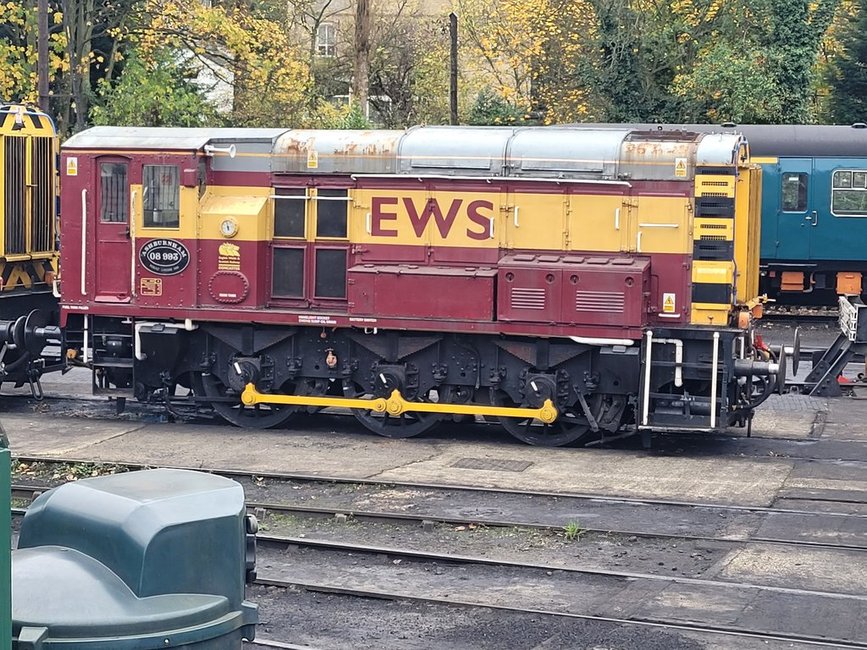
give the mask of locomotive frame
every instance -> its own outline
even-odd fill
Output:
[[[97,127],[72,137],[63,147],[63,320],[69,343],[93,369],[96,391],[124,398],[167,399],[182,385],[228,420],[242,426],[279,426],[295,413],[331,406],[349,407],[364,426],[384,436],[418,435],[442,420],[473,414],[497,418],[512,435],[531,444],[555,445],[593,441],[634,420],[637,430],[718,430],[749,422],[754,408],[783,382],[781,363],[751,337],[751,319],[757,305],[759,172],[742,136],[644,132],[620,129],[422,127],[403,131],[328,132],[273,129],[129,129]]]

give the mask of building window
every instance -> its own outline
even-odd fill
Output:
[[[144,165],[143,170],[143,209],[144,227],[157,228],[179,228],[179,176],[178,167],[173,165]]]
[[[129,201],[127,171],[127,163],[100,163],[100,221],[106,223],[126,223],[128,219],[128,209]]]
[[[327,57],[335,57],[336,33],[336,26],[332,23],[322,23],[317,27],[316,40],[316,52],[318,56]]]
[[[837,170],[833,172],[832,181],[831,213],[840,216],[867,216],[867,170]]]
[[[808,176],[806,173],[798,173],[788,172],[782,174],[782,210],[789,212],[804,212],[807,208],[807,198]]]

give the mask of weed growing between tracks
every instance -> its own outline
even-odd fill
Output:
[[[12,483],[47,482],[52,486],[85,478],[110,475],[131,471],[127,466],[111,463],[67,463],[63,464],[22,461],[18,459],[13,459],[11,466]]]

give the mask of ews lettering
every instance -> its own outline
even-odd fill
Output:
[[[443,239],[448,238],[459,216],[465,216],[470,223],[465,232],[466,237],[476,240],[487,240],[491,231],[491,222],[494,217],[494,204],[489,200],[475,200],[465,204],[463,199],[451,199],[445,211],[436,198],[427,199],[421,209],[412,198],[404,197],[400,200],[396,197],[373,197],[371,203],[370,234],[377,237],[399,237],[398,228],[404,214],[417,238],[421,238],[432,222]],[[404,213],[398,212],[401,204],[404,209]]]

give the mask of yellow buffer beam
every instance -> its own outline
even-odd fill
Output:
[[[261,403],[306,406],[354,408],[368,409],[378,413],[386,413],[392,416],[397,416],[406,412],[420,412],[465,415],[481,415],[505,417],[533,418],[545,423],[553,423],[559,414],[550,399],[546,399],[541,408],[501,407],[479,404],[462,404],[411,402],[404,399],[398,390],[394,390],[389,398],[360,399],[319,396],[305,396],[270,394],[259,393],[253,383],[248,383],[241,395],[241,402],[250,406]]]

